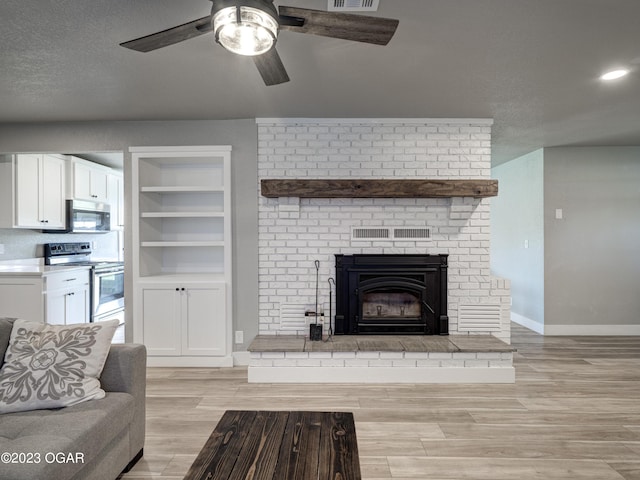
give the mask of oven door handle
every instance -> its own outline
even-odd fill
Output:
[[[114,268],[112,269],[98,270],[94,272],[96,277],[97,276],[102,276],[111,274],[116,273],[124,273],[124,269],[122,268]]]

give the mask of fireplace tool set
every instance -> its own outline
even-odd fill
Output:
[[[316,259],[314,262],[316,270],[315,302],[315,309],[313,313],[314,317],[314,323],[310,324],[310,332],[309,336],[311,341],[318,341],[322,340],[323,327],[322,323],[318,323],[318,315],[324,317],[324,312],[320,312],[319,301],[319,272],[320,262]],[[328,279],[329,287],[329,335],[325,341],[327,341],[333,336],[333,329],[331,320],[332,314],[332,282],[335,287],[335,281],[332,277]]]

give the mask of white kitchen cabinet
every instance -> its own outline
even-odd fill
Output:
[[[75,157],[70,157],[68,172],[68,191],[67,195],[69,198],[87,200],[103,203],[109,203],[108,185],[111,169],[107,167],[82,159]]]
[[[110,207],[111,230],[123,230],[124,226],[124,200],[123,177],[122,172],[114,172],[109,174],[108,183],[108,194]]]
[[[131,147],[133,196],[132,200],[133,282],[141,286],[134,295],[134,341],[147,344],[150,366],[232,366],[231,345],[232,320],[230,311],[231,299],[231,205],[230,146],[193,146],[189,147]]]
[[[42,301],[43,293],[43,280],[41,276],[25,275],[20,275],[11,273],[0,276],[0,317],[17,318],[34,321],[44,321],[44,302]]]
[[[46,276],[44,293],[45,311],[45,323],[64,325],[82,323],[88,323],[90,318],[89,270],[75,270],[70,272],[52,273]]]
[[[161,284],[153,283],[140,285],[138,293],[140,310],[136,315],[141,321],[143,341],[147,348],[149,357],[198,357],[202,356],[219,357],[227,355],[227,341],[228,331],[226,323],[225,285],[221,283],[192,283],[184,282],[179,284]]]
[[[0,226],[7,228],[18,228],[62,230],[66,225],[65,202],[65,156],[51,154],[15,154],[2,157],[0,181],[4,191],[0,208],[3,212],[0,216]]]
[[[0,275],[0,317],[12,317],[54,324],[64,324],[87,323],[90,319],[89,267],[76,267],[78,268],[35,266],[31,267],[17,268],[13,271],[6,269]]]

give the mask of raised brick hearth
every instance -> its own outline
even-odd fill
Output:
[[[250,346],[251,357],[248,372],[249,382],[256,383],[482,383],[514,383],[515,371],[512,363],[514,348],[491,336],[395,336],[345,335],[333,337],[327,341],[311,341],[303,336],[283,335],[264,335],[256,337]]]

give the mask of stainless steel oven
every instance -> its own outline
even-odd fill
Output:
[[[92,321],[100,321],[112,318],[114,314],[124,310],[124,266],[118,262],[107,262],[94,265],[91,271],[92,283]]]

